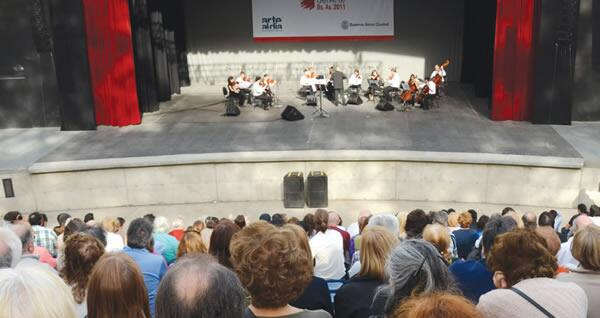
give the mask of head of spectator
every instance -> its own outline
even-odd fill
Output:
[[[117,219],[120,225],[119,230],[123,228],[126,222],[126,220],[122,217],[117,217]]]
[[[586,205],[584,204],[578,204],[577,209],[578,213],[583,214],[588,214],[588,210]]]
[[[458,228],[459,226],[458,219],[459,215],[460,214],[454,211],[448,213],[448,226],[451,228]]]
[[[518,228],[522,229],[523,227],[524,229],[524,224],[522,218],[519,213],[513,210],[514,211],[508,211],[504,216],[513,218],[516,221]]]
[[[553,278],[558,267],[556,259],[549,251],[545,240],[533,231],[526,229],[519,229],[519,230],[508,232],[496,237],[487,258],[488,265],[493,274],[494,285],[498,288],[509,288],[523,280],[541,277]]]
[[[468,212],[463,212],[459,214],[458,218],[458,222],[460,226],[460,228],[465,229],[471,228],[470,227],[472,223],[472,217],[470,213]]]
[[[271,221],[271,215],[267,213],[264,213],[259,216],[259,220],[264,221],[270,223]]]
[[[201,236],[200,232],[192,229],[185,231],[180,241],[177,252],[177,258],[190,255],[201,254],[207,253],[207,248],[204,243]]]
[[[600,217],[600,207],[594,204],[590,206],[589,211],[589,216],[594,217]]]
[[[501,215],[504,216],[508,213],[511,212],[515,212],[515,210],[511,207],[505,207],[502,211]]]
[[[547,245],[548,249],[552,255],[556,256],[559,251],[561,246],[561,242],[559,237],[557,233],[555,232],[553,228],[546,226],[541,227],[537,227],[535,230],[536,233],[545,240]]]
[[[441,318],[453,318],[457,317],[466,318],[482,318],[483,316],[477,309],[473,303],[463,297],[449,293],[436,292],[436,293],[427,294],[411,298],[402,303],[394,313],[394,318],[428,318],[432,317]]]
[[[524,227],[528,229],[535,230],[537,226],[537,219],[535,214],[531,212],[526,212],[522,217],[522,221],[524,225]]]
[[[3,227],[5,228],[0,228],[0,269],[5,268],[15,267],[20,260],[22,253],[22,243],[18,236],[9,228]]]
[[[593,225],[593,223],[592,219],[588,215],[582,214],[574,220],[573,225],[572,232],[575,233],[591,225]]]
[[[543,227],[549,227],[554,228],[555,218],[550,212],[546,211],[545,211],[541,213],[538,218],[538,226]]]
[[[21,224],[16,224],[11,227],[11,229],[19,238],[21,242],[22,246],[22,256],[33,254],[35,248],[33,238],[33,232],[30,225],[27,223],[19,223]]]
[[[361,234],[369,223],[371,216],[360,216],[358,219],[359,234]]]
[[[293,239],[287,229],[259,224],[255,230],[254,225],[248,226],[235,235],[231,245],[232,259],[235,270],[243,285],[251,296],[252,300],[250,308],[256,316],[261,316],[261,310],[283,310],[287,307],[295,309],[287,304],[298,298],[312,279],[313,270],[310,257],[301,246],[299,238]]]
[[[202,232],[206,227],[204,221],[203,221],[199,219],[195,221],[194,222],[191,227],[194,230],[198,232]]]
[[[445,227],[448,227],[448,213],[445,211],[436,211],[438,212],[434,212],[431,217],[432,221],[432,224],[438,224]]]
[[[90,235],[82,233],[77,233],[69,238],[65,243],[63,262],[63,266],[60,271],[60,275],[71,288],[74,299],[76,303],[80,304],[84,302],[86,298],[86,287],[91,273],[94,266],[103,254],[105,250],[103,245],[95,238]]]
[[[92,318],[99,317],[116,317],[147,318],[151,317],[149,307],[148,296],[144,282],[143,277],[138,265],[129,256],[124,253],[109,253],[101,257],[92,271],[87,289],[87,305],[88,317]],[[138,220],[150,225],[149,221],[139,218]],[[134,224],[135,220],[130,224]]]
[[[151,223],[145,218],[137,218],[132,221],[129,226],[127,232],[127,246],[134,249],[147,249],[152,252],[153,237],[152,235],[153,231],[153,227]]]
[[[510,231],[517,229],[518,225],[514,219],[504,216],[496,215],[491,217],[484,230],[482,236],[481,244],[484,256],[487,258],[497,236]]]
[[[490,217],[486,215],[481,215],[478,220],[477,223],[477,227],[476,227],[478,232],[482,232],[484,229],[487,223],[490,219]]]
[[[71,235],[85,231],[88,227],[81,219],[77,218],[70,218],[66,223],[63,234],[63,240],[66,241]]]
[[[322,209],[318,209],[315,211],[314,220],[314,224],[316,233],[320,232],[324,233],[326,232],[328,228],[328,224],[329,214],[326,210]]]
[[[313,259],[307,234],[303,229],[302,227],[291,224],[288,224],[283,227],[287,232],[284,231],[284,233],[288,233],[290,235],[290,239],[298,239],[300,248],[309,255],[309,261],[311,268],[313,265]],[[261,231],[258,227],[254,230]]]
[[[21,318],[41,317],[52,318],[73,318],[77,317],[74,301],[68,286],[54,273],[50,270],[40,266],[20,266],[14,269],[6,269],[0,270],[0,317]]]
[[[478,218],[478,214],[474,209],[470,209],[467,211],[471,216],[472,219],[471,226],[473,229],[475,224],[476,225]]]
[[[219,222],[219,223],[213,230],[210,241],[209,252],[211,255],[215,256],[220,264],[229,268],[233,267],[232,266],[230,258],[231,256],[229,248],[232,236],[240,230],[236,224],[229,220],[224,220]]]
[[[294,224],[299,226],[301,225],[301,221],[296,217],[292,217],[288,219],[286,223],[289,224]]]
[[[375,297],[383,297],[386,299],[384,309],[386,316],[392,315],[393,313],[404,300],[410,297],[440,291],[456,292],[457,288],[447,266],[439,256],[438,252],[432,244],[424,240],[409,239],[402,242],[393,249],[386,270],[389,280],[388,284],[381,288]]]
[[[369,226],[380,226],[385,228],[395,237],[399,237],[400,233],[400,228],[398,220],[396,217],[390,214],[382,214],[373,216],[369,220]]]
[[[277,213],[273,214],[273,215],[270,223],[276,226],[283,226],[286,222],[287,224],[285,216],[282,214]]]
[[[34,212],[29,215],[28,222],[29,222],[31,226],[42,226],[43,222],[43,218],[40,212]]]
[[[307,213],[304,217],[301,222],[301,224],[308,236],[310,236],[314,233],[315,229],[315,215],[311,213]]]
[[[10,211],[5,214],[3,218],[4,222],[10,224],[15,224],[20,223],[23,219],[23,217],[21,213],[17,211]]]
[[[239,280],[232,271],[221,265],[208,255],[186,256],[178,261],[167,273],[160,284],[156,300],[156,318],[187,318],[191,317],[200,318],[225,317],[232,318],[243,318],[245,294]]]
[[[154,222],[156,218],[156,217],[153,213],[149,213],[143,216],[143,218],[147,220],[147,221],[151,223],[149,224],[154,224]]]
[[[336,227],[340,225],[341,222],[339,214],[333,211],[332,211],[328,213],[328,226]]]
[[[234,223],[241,229],[243,229],[246,225],[246,219],[244,215],[239,215],[234,219]]]
[[[370,225],[361,235],[361,240],[360,257],[361,267],[358,275],[361,277],[366,277],[383,281],[387,280],[386,279],[385,265],[389,258],[391,251],[397,242],[399,238],[384,227],[375,225]]]
[[[571,252],[574,258],[580,262],[580,266],[585,270],[600,272],[600,227],[594,225],[590,225],[578,231],[575,235],[573,239]]]
[[[399,229],[400,237],[405,237],[406,235],[406,222],[408,214],[407,212],[398,212],[397,217],[399,224]]]
[[[106,247],[107,244],[106,233],[101,227],[92,226],[94,227],[89,227],[85,229],[85,230],[81,232],[92,236],[98,240],[102,245]]]
[[[430,224],[425,227],[423,234],[423,239],[431,243],[437,250],[444,259],[448,265],[452,259],[452,253],[450,252],[451,238],[448,230],[446,227],[439,224]]]
[[[153,224],[155,233],[168,233],[170,230],[170,226],[169,222],[167,218],[163,216],[160,216],[156,217]]]
[[[429,219],[427,215],[422,209],[417,209],[412,211],[408,214],[405,226],[407,235],[407,238],[421,238],[424,229],[426,225],[430,223]]]
[[[102,222],[101,226],[103,230],[109,233],[117,233],[121,227],[120,223],[117,218],[113,217],[105,217]]]
[[[44,213],[40,213],[40,214],[42,218],[42,225],[43,227],[47,227],[48,222],[48,218],[46,214]]]
[[[66,223],[69,218],[71,218],[70,214],[66,213],[59,213],[57,216],[57,224],[58,224],[54,229],[58,236],[64,232],[64,228]]]
[[[88,226],[93,226],[95,225],[95,221],[94,214],[92,213],[86,213],[83,220]]]

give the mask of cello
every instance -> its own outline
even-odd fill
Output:
[[[409,80],[409,89],[403,92],[400,97],[403,102],[406,103],[413,101],[413,99],[418,90],[418,88],[415,75],[411,75],[411,76]]]
[[[442,85],[443,81],[443,77],[438,73],[432,79],[432,80],[436,85],[436,87],[440,87]],[[450,64],[450,60],[447,60],[438,66],[440,66],[440,69],[448,67]]]

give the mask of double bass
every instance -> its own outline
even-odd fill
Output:
[[[443,77],[439,73],[431,79],[436,85],[436,87],[438,87],[442,85],[443,81]],[[447,60],[440,64],[440,69],[448,67],[450,64],[450,60]]]

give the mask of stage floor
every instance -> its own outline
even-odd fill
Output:
[[[305,121],[287,122],[280,119],[282,108],[265,111],[259,108],[244,107],[240,117],[225,117],[223,98],[218,87],[197,87],[185,88],[180,96],[167,103],[163,103],[159,112],[144,115],[143,125],[120,128],[110,127],[99,127],[97,131],[70,133],[68,138],[39,158],[38,162],[45,162],[190,154],[262,151],[331,150],[396,150],[525,155],[570,158],[582,158],[581,154],[551,126],[538,126],[522,122],[493,122],[487,118],[485,102],[470,96],[468,87],[450,85],[448,95],[439,102],[440,107],[429,111],[417,109],[411,112],[380,112],[374,109],[374,102],[366,102],[359,106],[335,106],[328,101],[324,101],[324,108],[331,113],[329,118],[310,118],[314,108],[302,105],[303,101],[295,96],[293,87],[279,91],[283,105],[295,105],[306,117]],[[559,130],[569,132],[577,127],[566,127]]]

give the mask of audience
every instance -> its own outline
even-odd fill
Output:
[[[57,249],[61,251],[64,242],[63,237],[63,235],[67,221],[71,218],[71,215],[67,213],[59,213],[57,217],[57,221],[58,225],[53,228],[55,229],[53,229],[57,236]]]
[[[181,217],[177,217],[172,221],[171,226],[172,229],[168,234],[174,237],[179,241],[180,241],[182,236],[183,236],[185,229],[182,218]]]
[[[369,210],[363,210],[359,212],[359,216],[358,217],[357,222],[352,223],[347,227],[347,231],[350,235],[353,238],[358,235],[360,234],[360,228],[361,218],[364,221],[372,216],[372,212]]]
[[[471,228],[472,217],[469,212],[464,212],[459,214],[458,222],[461,227],[453,232],[456,242],[457,252],[459,259],[467,259],[468,256],[476,242],[478,238],[477,232]]]
[[[7,212],[3,217],[3,221],[8,224],[17,224],[23,221],[23,217],[21,213],[17,211],[9,211],[11,212]]]
[[[70,286],[72,290],[73,297],[76,303],[77,316],[81,318],[86,317],[87,313],[86,294],[86,290],[89,278],[93,268],[96,263],[104,253],[105,248],[97,239],[87,234],[79,233],[72,236],[65,242],[64,255],[64,264],[60,272],[61,277],[65,280],[66,284]]]
[[[425,227],[423,234],[423,239],[431,243],[436,249],[447,265],[451,263],[452,259],[451,246],[451,239],[449,234],[447,228],[439,224],[430,224]]]
[[[106,238],[106,248],[105,246],[106,252],[119,251],[123,249],[124,245],[123,239],[120,235],[116,234],[120,229],[121,227],[119,220],[114,217],[105,217],[102,222],[102,228],[105,232]]]
[[[372,301],[376,291],[387,279],[385,271],[385,265],[388,260],[391,251],[398,239],[384,227],[369,225],[362,235],[362,243],[360,257],[360,272],[345,283],[337,292],[335,296],[335,309],[336,317],[368,317]]]
[[[189,256],[197,254],[204,254],[208,252],[206,247],[203,242],[201,234],[197,231],[193,229],[184,232],[179,244],[177,252],[177,259],[184,256]]]
[[[32,227],[34,234],[34,242],[35,246],[44,247],[53,257],[57,257],[57,236],[54,231],[44,227],[42,225],[44,221],[42,216],[39,212],[35,212],[29,215],[29,222]]]
[[[600,317],[600,303],[596,297],[600,294],[600,227],[594,225],[590,225],[576,233],[572,242],[572,253],[574,257],[580,264],[578,268],[573,270],[569,273],[560,274],[557,278],[559,281],[575,283],[583,289],[587,295],[588,302],[588,306],[587,318],[596,318]]]
[[[123,248],[123,252],[132,258],[142,272],[144,282],[148,296],[149,308],[151,313],[154,313],[154,307],[157,290],[160,282],[166,273],[167,269],[167,264],[162,256],[152,253],[153,249],[153,225],[143,218],[139,218],[132,221],[129,226],[127,233],[127,246]]]
[[[205,226],[201,231],[202,238],[205,243],[205,244],[208,248],[210,245],[210,239],[214,228],[217,224],[219,220],[215,221],[210,217],[205,218]]]
[[[351,259],[353,251],[351,251],[350,246],[350,242],[351,238],[349,233],[342,227],[340,226],[341,222],[341,219],[338,213],[332,211],[328,213],[328,228],[337,231],[342,236],[345,261],[345,264],[349,265],[352,259]]]
[[[34,246],[33,237],[33,232],[30,225],[25,222],[12,225],[11,229],[19,238],[21,243],[22,253],[19,264],[29,264],[34,265],[42,263],[47,265],[54,269],[56,268],[57,262],[45,248]]]
[[[373,301],[370,313],[373,316],[378,317],[391,316],[401,303],[407,298],[437,291],[458,292],[453,279],[446,265],[442,260],[434,246],[429,242],[419,239],[411,239],[403,241],[392,250],[391,255],[386,267],[386,275],[389,279],[386,285],[379,289]]]
[[[153,235],[155,252],[162,255],[164,257],[168,265],[175,261],[177,252],[178,245],[179,243],[176,238],[168,234],[170,229],[168,221],[165,217],[160,216],[155,218],[154,223],[154,233]]]
[[[35,318],[39,317],[50,318],[77,318],[74,300],[68,287],[60,277],[50,270],[41,266],[19,265],[13,269],[0,269],[0,317],[13,318]]]
[[[234,223],[241,229],[243,229],[246,225],[246,219],[244,215],[239,215],[234,219]]]
[[[559,265],[564,267],[570,270],[575,270],[579,267],[579,262],[573,257],[572,252],[572,242],[575,236],[568,238],[567,242],[561,244],[560,250],[556,256]],[[582,230],[588,226],[592,225],[593,223],[590,217],[583,213],[575,219],[571,228],[571,233],[576,234],[578,230]]]
[[[573,283],[560,282],[554,278],[558,266],[555,258],[548,250],[545,240],[532,231],[525,228],[510,232],[497,236],[489,254],[488,264],[493,274],[494,285],[498,288],[481,296],[477,307],[485,317],[537,317],[553,315],[555,317],[586,317],[588,305],[585,293],[580,287]]]
[[[240,228],[233,222],[229,220],[221,220],[216,226],[213,231],[211,237],[209,249],[209,253],[215,257],[221,265],[231,269],[232,267],[231,261],[230,244],[232,238],[234,234],[240,231]]]
[[[385,228],[395,237],[399,237],[400,233],[400,225],[398,220],[395,216],[388,214],[382,214],[376,215],[371,217],[368,221],[369,225],[377,226],[381,226]]]
[[[428,215],[421,209],[417,209],[410,212],[407,216],[406,223],[405,222],[406,237],[409,239],[417,239],[422,238],[422,234],[424,229],[426,225],[430,223]]]
[[[136,263],[129,256],[124,253],[108,253],[101,257],[94,268],[90,276],[87,291],[87,310],[89,318],[115,318],[119,317],[138,318],[147,318],[152,317],[153,313],[150,309],[148,295],[140,269]],[[147,220],[141,219],[137,219],[138,223],[141,221],[148,224],[146,230],[151,230],[152,226]],[[151,233],[149,231],[147,237],[150,237]],[[134,226],[133,221],[130,227]],[[137,223],[136,228],[140,226]]]
[[[176,262],[164,278],[160,285],[156,300],[156,318],[211,318],[216,317],[239,318],[243,317],[244,305],[244,291],[239,280],[231,270],[221,265],[208,255],[195,255],[184,257]]]
[[[342,235],[339,232],[328,227],[328,212],[324,210],[320,209],[315,212],[314,221],[314,226],[316,234],[309,241],[312,256],[314,259],[314,275],[327,280],[343,279],[346,275],[346,271],[344,263],[344,248]]]
[[[524,225],[524,227],[533,230],[535,230],[537,226],[537,221],[536,216],[534,213],[528,212],[529,213],[525,213],[522,217],[522,221]]]
[[[402,303],[400,307],[396,310],[393,316],[395,318],[459,318],[481,318],[483,317],[473,304],[463,297],[449,293],[435,292],[437,293],[426,294],[419,296],[413,297]]]
[[[22,253],[22,244],[19,238],[11,229],[5,227],[0,229],[0,269],[5,268],[13,268],[19,263]]]

